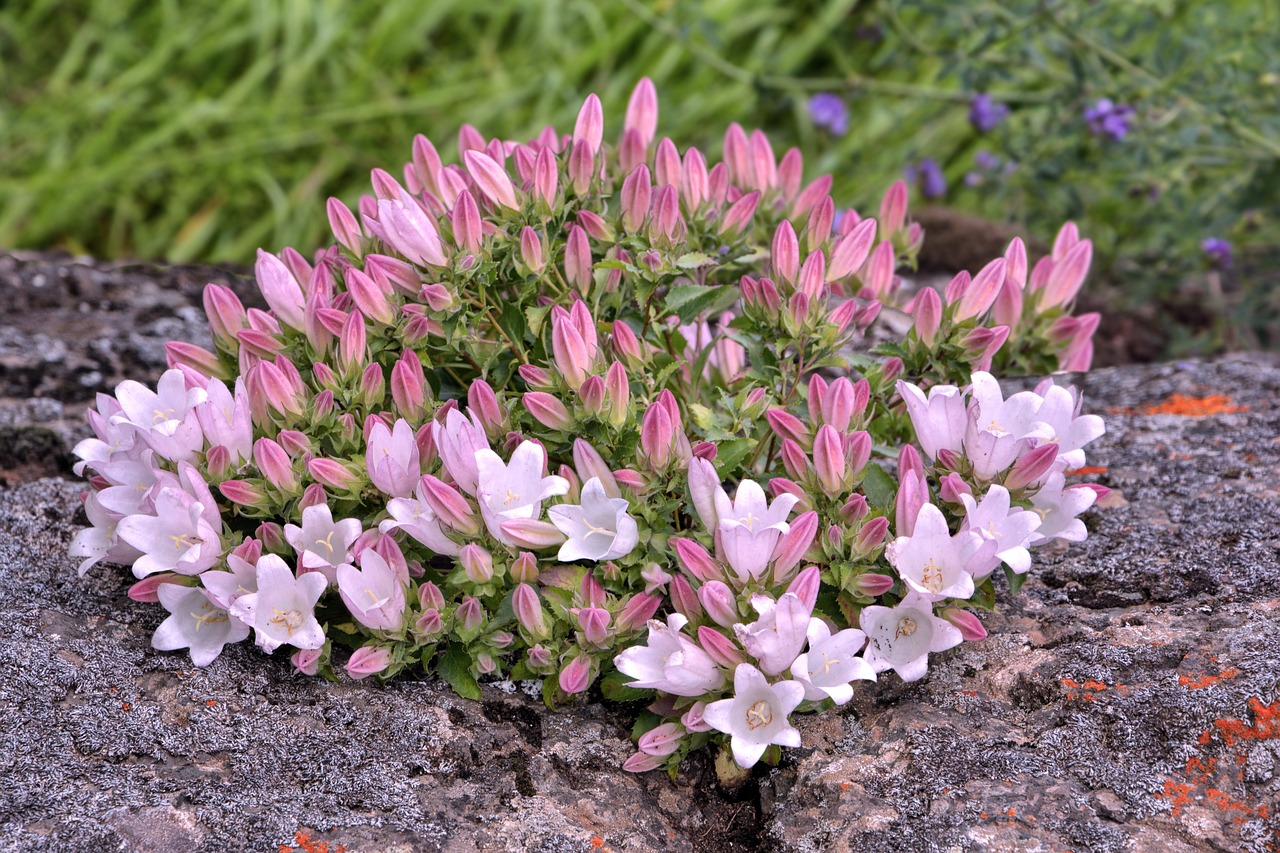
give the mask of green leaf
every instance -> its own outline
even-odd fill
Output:
[[[733,472],[747,457],[755,448],[758,444],[757,439],[739,438],[718,443],[715,464],[718,470],[726,474]]]
[[[737,295],[738,291],[736,287],[727,285],[717,286],[685,285],[676,285],[669,290],[663,306],[666,313],[676,314],[682,323],[692,322],[699,314],[710,310],[726,297],[730,303]]]
[[[637,740],[642,735],[655,728],[662,723],[663,719],[656,714],[646,709],[639,713],[633,726],[632,733],[632,739]]]
[[[681,256],[675,261],[675,265],[679,268],[685,270],[695,269],[702,266],[716,263],[716,259],[708,254],[697,252],[692,252]]]
[[[877,464],[869,464],[863,472],[862,488],[871,505],[882,510],[886,510],[891,507],[898,489],[898,484],[893,477]]]
[[[473,659],[464,646],[454,643],[437,662],[437,672],[460,697],[477,701],[482,698],[481,690],[475,678],[470,671]]]
[[[970,601],[976,607],[989,611],[995,610],[995,597],[994,586],[989,576],[988,578],[978,585]]]
[[[1026,581],[1028,576],[1026,573],[1019,574],[1011,570],[1008,566],[1004,566],[1004,573],[1009,586],[1011,595],[1017,595]]]
[[[655,693],[651,690],[638,689],[630,686],[631,679],[619,672],[615,671],[604,677],[600,682],[602,694],[606,699],[619,702],[646,701],[652,698]]]

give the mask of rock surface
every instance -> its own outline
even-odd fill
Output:
[[[473,850],[816,850],[1275,851],[1280,843],[1280,421],[1280,359],[1262,356],[1098,371],[1083,379],[1090,410],[1107,414],[1109,433],[1090,452],[1091,478],[1118,491],[1106,508],[1090,512],[1091,539],[1083,545],[1042,550],[1024,590],[985,618],[989,639],[934,658],[928,679],[907,686],[891,674],[858,690],[846,711],[797,720],[805,743],[736,792],[719,790],[707,756],[693,756],[676,779],[622,774],[631,712],[593,702],[552,714],[523,692],[487,685],[482,703],[459,700],[437,683],[329,684],[293,676],[284,655],[269,657],[242,643],[205,670],[148,645],[161,614],[127,598],[128,572],[99,566],[79,580],[65,546],[82,521],[63,443],[79,434],[83,402],[126,376],[153,380],[163,368],[163,340],[199,332],[195,319],[171,328],[165,318],[196,302],[206,272],[172,271],[165,287],[138,283],[158,272],[93,269],[107,298],[69,289],[70,269],[46,304],[31,304],[27,261],[0,261],[0,548],[0,850],[120,851],[321,849],[362,851]],[[1237,411],[1201,417],[1141,413],[1171,395],[1227,394]],[[84,306],[85,325],[41,326],[40,311],[58,311],[58,298]]]

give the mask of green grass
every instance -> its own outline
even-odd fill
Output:
[[[662,106],[659,132],[716,153],[730,120],[767,129],[779,154],[792,144],[803,148],[808,175],[834,172],[836,204],[870,208],[905,165],[928,155],[942,162],[952,187],[947,203],[1016,223],[1032,236],[1046,239],[1061,220],[1074,216],[1098,245],[1098,265],[1136,301],[1166,292],[1202,266],[1199,241],[1213,235],[1280,253],[1280,62],[1269,48],[1280,25],[1280,7],[1247,0],[1134,0],[1121,3],[1039,0],[472,0],[33,0],[0,7],[0,247],[64,248],[107,257],[248,261],[257,247],[311,249],[327,241],[324,200],[332,194],[354,204],[375,165],[399,173],[414,133],[426,133],[450,157],[459,124],[469,121],[487,135],[524,139],[550,123],[567,132],[583,97],[594,90],[606,104],[606,135],[615,138],[630,89],[642,75],[655,78]],[[1086,133],[1082,108],[1103,95],[1138,106],[1142,126],[1123,144],[1105,144]],[[805,105],[810,93],[839,90],[850,104],[851,132],[838,139],[813,129]],[[1014,110],[997,132],[979,138],[966,121],[968,97],[987,90]],[[976,190],[961,185],[983,146],[1020,163],[1011,177]],[[1267,288],[1241,278],[1246,306]]]

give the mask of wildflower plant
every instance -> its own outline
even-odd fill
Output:
[[[153,640],[158,649],[187,648],[199,666],[248,636],[266,653],[285,646],[300,673],[386,680],[406,671],[436,672],[464,697],[479,698],[482,679],[540,680],[548,704],[565,703],[597,686],[606,699],[646,701],[628,770],[674,769],[689,751],[714,741],[743,768],[801,742],[791,715],[848,703],[858,685],[892,669],[907,681],[925,676],[930,655],[986,636],[976,611],[993,608],[997,580],[1017,592],[1039,544],[1085,537],[1079,516],[1105,489],[1066,481],[1104,427],[1075,394],[1052,383],[1006,396],[994,373],[1087,370],[1097,317],[1070,313],[1090,263],[1091,244],[1066,225],[1048,256],[1031,265],[1021,240],[981,270],[906,298],[898,272],[910,267],[924,235],[908,218],[906,185],[890,187],[875,218],[836,208],[829,175],[805,182],[798,150],[777,157],[764,133],[729,127],[721,162],[659,137],[655,89],[646,79],[633,93],[616,144],[607,145],[600,100],[589,96],[570,135],[549,128],[527,143],[485,138],[468,125],[459,132],[460,162],[445,164],[428,138],[417,136],[401,179],[379,169],[354,211],[334,198],[328,209],[336,243],[307,258],[293,249],[259,254],[255,274],[268,310],[245,308],[229,288],[209,284],[204,299],[216,349],[175,342],[156,390],[128,380],[87,414],[95,436],[76,447],[90,525],[70,545],[83,574],[100,561],[133,567],[132,597],[168,611]],[[863,335],[886,305],[908,311],[914,324],[903,340],[868,349]]]

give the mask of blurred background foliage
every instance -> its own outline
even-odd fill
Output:
[[[463,120],[489,135],[528,138],[548,122],[568,131],[583,97],[594,90],[604,100],[609,138],[638,77],[653,77],[661,99],[660,133],[715,151],[729,121],[766,128],[779,152],[793,144],[805,151],[808,175],[834,172],[836,203],[872,210],[885,187],[908,170],[935,203],[1011,225],[1044,243],[1070,217],[1094,240],[1108,302],[1118,310],[1146,305],[1168,307],[1170,353],[1280,343],[1280,51],[1280,3],[1251,0],[972,0],[701,0],[431,0],[32,0],[0,7],[0,247],[83,251],[100,257],[249,262],[256,247],[312,249],[326,240],[325,199],[332,194],[354,204],[375,165],[399,172],[415,132],[430,135],[448,156]],[[818,92],[838,95],[848,128],[809,107]]]

